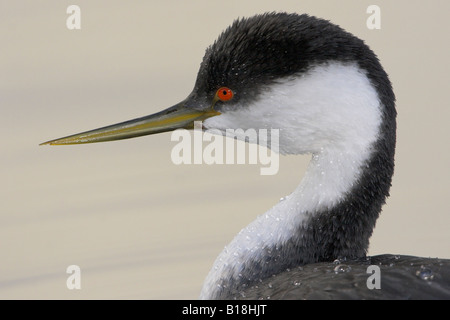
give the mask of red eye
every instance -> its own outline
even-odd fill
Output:
[[[234,94],[232,90],[226,87],[222,87],[216,92],[216,96],[222,101],[228,101],[232,99]]]

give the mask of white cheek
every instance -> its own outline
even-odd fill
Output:
[[[366,145],[369,140],[373,140],[377,133],[380,120],[379,100],[376,92],[365,74],[354,64],[331,63],[313,68],[306,74],[299,77],[284,79],[259,96],[253,104],[233,106],[233,110],[224,109],[222,115],[206,119],[204,123],[206,128],[213,128],[221,130],[241,128],[245,130],[250,128],[259,129],[280,129],[280,154],[291,154],[314,153],[331,144],[348,144],[349,149],[355,144]]]

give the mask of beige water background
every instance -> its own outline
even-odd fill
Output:
[[[235,18],[270,11],[307,13],[328,19],[365,40],[378,55],[393,81],[398,103],[398,144],[392,192],[372,236],[369,254],[394,253],[450,258],[450,180],[449,31],[450,1],[277,1],[110,1],[55,0],[51,1],[0,1],[0,122],[1,146],[0,169],[0,299],[105,298],[188,299],[197,297],[203,280],[216,256],[240,229],[292,191],[299,182],[309,160],[308,156],[281,157],[279,175],[259,176],[259,165],[174,165],[170,160],[170,152],[174,144],[166,134],[112,143],[64,147],[38,147],[39,142],[152,113],[184,99],[191,90],[205,49]],[[66,28],[66,8],[71,4],[80,5],[82,14],[81,31],[71,31]],[[82,290],[66,289],[66,266],[78,264],[82,271]],[[372,3],[381,7],[381,30],[368,30],[366,9]]]

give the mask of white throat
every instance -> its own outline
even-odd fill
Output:
[[[380,102],[377,94],[364,72],[355,64],[330,63],[313,68],[300,77],[288,79],[273,86],[258,99],[254,104],[224,112],[219,116],[205,120],[205,126],[222,130],[229,128],[280,128],[280,152],[286,154],[312,153],[312,159],[303,179],[295,191],[243,229],[239,233],[217,258],[205,281],[200,297],[203,299],[214,298],[216,291],[230,281],[240,282],[243,272],[243,264],[247,261],[264,261],[263,257],[266,253],[266,248],[275,248],[291,239],[305,221],[316,213],[336,206],[349,192],[360,176],[371,154],[373,144],[378,137],[381,120]]]

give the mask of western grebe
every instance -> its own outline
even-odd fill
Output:
[[[159,113],[43,143],[54,145],[88,143],[123,139],[174,130],[178,128],[193,128],[194,121],[203,121],[203,129],[217,129],[225,133],[227,129],[279,129],[279,150],[281,154],[313,154],[304,177],[295,191],[242,230],[218,257],[205,281],[200,298],[207,299],[247,298],[252,299],[355,298],[450,298],[450,260],[445,260],[389,255],[366,257],[370,237],[389,191],[393,174],[396,136],[396,119],[395,98],[389,78],[376,56],[363,41],[328,21],[305,15],[281,13],[269,13],[236,20],[206,51],[193,90],[185,100]],[[371,264],[381,267],[382,290],[371,290],[366,286],[367,269]]]

